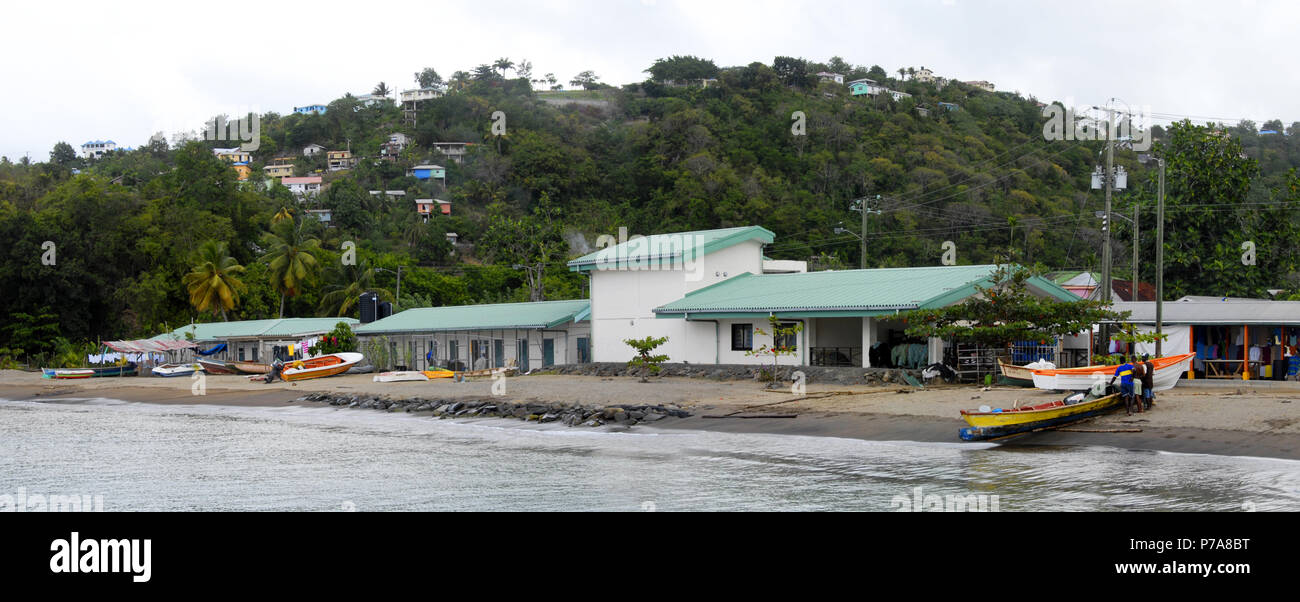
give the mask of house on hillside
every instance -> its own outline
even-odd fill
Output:
[[[451,203],[447,201],[436,199],[416,199],[415,201],[418,214],[423,218],[423,221],[427,222],[430,216],[439,213],[445,215],[450,215],[451,211]]]
[[[302,153],[304,156],[309,157],[314,156],[326,150],[324,146],[317,144],[309,144],[303,148]]]
[[[281,179],[281,183],[289,189],[300,201],[317,196],[321,192],[322,178],[319,176],[306,176],[302,177],[285,177]]]
[[[963,83],[988,92],[995,92],[996,89],[993,83],[981,80],[964,81]]]
[[[332,172],[349,169],[355,166],[355,160],[349,150],[332,150],[326,152],[328,171]]]
[[[844,85],[844,75],[839,73],[827,72],[819,72],[815,75],[819,78],[819,82],[826,82]]]
[[[415,177],[420,180],[436,179],[441,180],[445,183],[446,177],[446,171],[443,166],[432,164],[423,164],[415,166],[408,170],[406,175]]]
[[[915,71],[912,77],[913,80],[924,83],[935,83],[936,78],[933,72],[924,66]]]
[[[859,79],[848,83],[851,94],[856,96],[861,95],[875,96],[887,90],[875,81],[870,79]]]
[[[433,148],[444,155],[445,157],[458,164],[462,164],[468,152],[468,147],[473,145],[471,143],[457,142],[436,142],[432,144]]]
[[[111,140],[92,140],[81,145],[79,155],[83,158],[92,159],[96,159],[104,155],[117,149],[116,143]]]

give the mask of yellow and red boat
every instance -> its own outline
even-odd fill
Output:
[[[342,352],[294,361],[287,364],[280,377],[286,381],[304,380],[331,376],[345,372],[364,358],[363,354],[354,352]]]
[[[1081,393],[1077,393],[1064,399],[1029,406],[1006,409],[961,410],[961,416],[971,426],[959,430],[961,439],[969,441],[985,440],[1034,430],[1047,427],[1060,426],[1115,409],[1120,403],[1120,397],[1117,393],[1091,399]]]

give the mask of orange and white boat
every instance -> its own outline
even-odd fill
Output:
[[[1057,369],[1033,369],[1033,381],[1036,388],[1055,391],[1080,390],[1088,390],[1097,382],[1108,382],[1119,365],[1100,365],[1075,368]],[[1187,371],[1195,353],[1188,353],[1149,360],[1155,365],[1155,373],[1153,379],[1153,391],[1163,391],[1174,387],[1180,378],[1182,373]]]
[[[281,374],[281,378],[286,381],[304,380],[332,376],[345,372],[364,358],[363,354],[354,352],[342,352],[293,361],[287,364]]]

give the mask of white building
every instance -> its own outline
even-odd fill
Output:
[[[988,92],[994,92],[996,91],[995,87],[993,83],[981,80],[973,80],[964,82],[966,84],[984,90]]]
[[[944,360],[945,344],[940,339],[920,340],[909,338],[898,314],[911,309],[942,307],[968,298],[998,267],[993,265],[806,272],[795,262],[774,263],[762,257],[763,246],[773,243],[774,233],[757,226],[659,235],[631,239],[568,262],[571,269],[590,275],[592,358],[602,362],[627,362],[633,352],[624,339],[668,336],[668,341],[658,349],[673,361],[697,364],[771,363],[772,357],[761,353],[762,346],[774,344],[768,317],[777,317],[782,324],[802,324],[802,332],[779,344],[796,348],[795,355],[781,358],[784,364],[862,366],[894,364],[896,348],[905,352],[898,364],[915,368]],[[1078,297],[1044,278],[1034,277],[1028,280],[1031,293],[1071,302]]]
[[[914,72],[913,79],[923,83],[932,83],[936,81],[936,78],[933,72],[924,66]]]
[[[80,154],[81,158],[98,158],[109,152],[117,149],[116,143],[111,140],[92,140],[81,145]]]
[[[319,176],[308,176],[304,177],[285,177],[281,179],[281,183],[285,186],[300,200],[317,196],[321,190],[322,178]]]
[[[326,149],[325,147],[318,144],[309,144],[303,148],[302,154],[305,156],[310,157],[325,151]]]
[[[844,75],[839,73],[827,72],[818,72],[816,75],[821,82],[831,82],[837,84],[844,84]]]

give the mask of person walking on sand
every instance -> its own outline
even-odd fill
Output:
[[[1150,354],[1143,354],[1141,366],[1144,368],[1141,378],[1143,407],[1143,411],[1150,410],[1154,404],[1154,378],[1155,366],[1150,360]]]
[[[1127,415],[1132,415],[1134,403],[1133,364],[1126,362],[1116,368],[1115,372],[1109,382],[1112,386],[1116,378],[1120,378],[1120,393],[1121,397],[1125,402]],[[1140,404],[1137,411],[1141,411]]]

